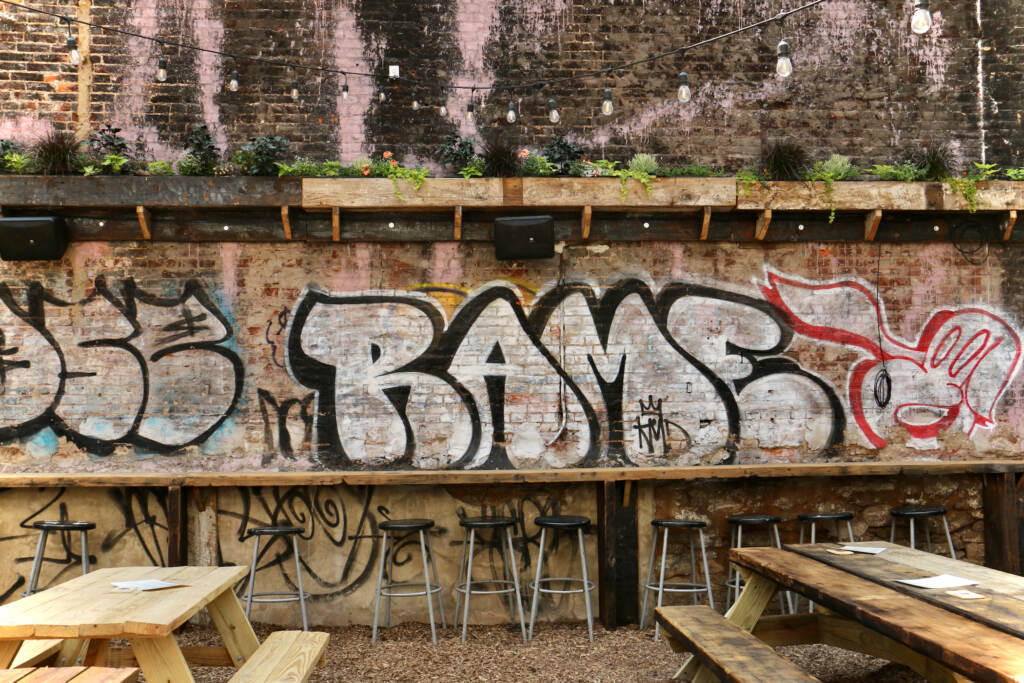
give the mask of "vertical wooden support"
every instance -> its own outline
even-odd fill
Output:
[[[1016,210],[1009,210],[1002,223],[1003,241],[1009,241],[1011,237],[1018,215]]]
[[[639,613],[640,595],[638,590],[639,580],[638,497],[636,491],[637,483],[630,481],[616,482],[616,544],[615,548],[616,566],[615,570],[616,578],[615,594],[616,598],[616,620],[619,625],[639,623]]]
[[[150,211],[144,206],[136,206],[136,210],[142,238],[145,240],[151,240],[151,231],[152,219]]]
[[[340,207],[332,207],[331,213],[332,215],[332,241],[336,242],[340,241],[341,230],[340,221]]]
[[[772,209],[764,209],[758,217],[757,220],[755,232],[755,238],[760,241],[764,239],[770,225],[772,218]]]
[[[700,236],[700,240],[704,241],[708,238],[711,215],[711,211],[710,207],[703,207]]]
[[[615,594],[617,582],[615,549],[616,545],[616,507],[615,482],[609,481],[595,482],[595,489],[597,500],[598,572],[597,596],[599,621],[609,630],[618,626],[616,611],[617,601]]]
[[[289,206],[286,205],[281,207],[281,217],[283,226],[284,236],[286,240],[292,240],[292,230],[290,220]]]
[[[463,211],[461,206],[455,206],[453,220],[453,239],[457,241],[461,240]]]
[[[169,486],[167,498],[167,518],[168,538],[167,561],[168,566],[184,566],[188,565],[187,548],[187,500],[186,495],[181,486]]]
[[[882,216],[882,210],[877,209],[868,213],[865,218],[865,226],[864,241],[872,241],[875,239]]]
[[[584,241],[588,240],[590,235],[592,215],[592,206],[588,205],[583,207],[581,217],[581,234]]]
[[[1005,473],[983,474],[982,503],[984,518],[984,556],[985,566],[1014,574],[1021,574],[1021,565],[1015,475],[1011,472]]]

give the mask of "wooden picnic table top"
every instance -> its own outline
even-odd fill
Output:
[[[74,667],[48,667],[32,668],[0,669],[0,683],[132,683],[138,679],[139,668],[125,668],[87,667],[78,666]]]
[[[100,569],[22,599],[0,607],[0,640],[39,638],[112,638],[116,637],[143,638],[168,636],[195,613],[215,599],[249,572],[246,566],[226,567],[124,567]],[[154,579],[183,584],[178,587],[149,591],[116,592],[111,581],[134,581],[143,579]]]
[[[1024,639],[1011,634],[1024,610],[1024,602],[1013,605],[1005,601],[999,603],[998,610],[1010,610],[1001,629],[990,625],[999,616],[995,607],[971,606],[955,611],[935,599],[927,600],[919,594],[893,588],[867,576],[881,577],[884,572],[877,564],[853,560],[847,564],[859,567],[855,572],[815,556],[819,548],[837,548],[834,544],[820,544],[816,547],[758,548],[733,549],[729,559],[740,567],[773,581],[779,588],[798,592],[839,615],[860,623],[974,680],[985,681],[1024,681]],[[948,572],[968,579],[973,572],[985,573],[985,589],[989,591],[987,602],[993,603],[997,594],[1008,598],[1018,577],[945,558],[950,565],[935,562],[944,558],[917,551],[896,552],[890,549],[881,554],[892,553],[890,578],[893,574],[915,572],[914,577]],[[855,556],[824,554],[846,560]],[[1006,585],[999,582],[997,575],[1007,578]],[[994,593],[1001,584],[1004,592]],[[986,613],[984,622],[976,617]],[[965,610],[976,610],[972,617]]]

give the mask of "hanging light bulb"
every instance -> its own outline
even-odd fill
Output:
[[[515,101],[510,99],[508,110],[506,116],[507,122],[511,124],[515,123],[517,119],[517,115],[515,107]]]
[[[299,83],[297,79],[293,78],[291,82],[291,86],[290,95],[293,101],[299,101]]]
[[[234,69],[232,72],[228,87],[231,92],[237,92],[239,88],[239,74],[237,69]]]
[[[347,100],[349,96],[349,88],[347,83],[343,83],[341,91],[341,96],[343,100]]]
[[[553,98],[548,100],[548,118],[551,123],[556,124],[560,122],[560,114],[557,108],[555,100]]]
[[[158,61],[158,66],[156,74],[156,80],[160,82],[166,82],[168,77],[168,61],[166,57],[160,57]]]
[[[790,55],[790,46],[785,40],[781,40],[778,45],[777,50],[777,54],[778,58],[776,68],[776,72],[780,77],[787,78],[793,73],[793,67]]]
[[[442,117],[446,117],[448,115],[448,111],[445,100],[442,100],[440,105],[439,112]]]
[[[420,105],[417,99],[413,99],[412,102],[411,107],[413,111],[418,111],[420,107]]]
[[[681,103],[686,103],[690,102],[692,95],[687,72],[681,71],[678,76],[678,81],[677,100]]]
[[[911,25],[912,31],[917,34],[923,34],[928,32],[932,25],[932,19],[929,7],[929,0],[915,0],[914,7],[914,12],[912,16]]]
[[[68,61],[71,66],[78,66],[81,62],[81,56],[77,48],[77,40],[74,36],[69,35],[66,41],[66,47],[69,54]]]
[[[472,100],[467,104],[466,111],[466,118],[467,122],[473,122],[474,118],[474,111],[475,107],[473,101]]]
[[[614,106],[612,98],[612,91],[610,87],[606,87],[604,90],[603,99],[601,107],[601,113],[606,116],[608,116],[612,114],[614,110]]]
[[[381,91],[378,96],[379,102],[383,103],[386,99],[386,94],[382,91]]]

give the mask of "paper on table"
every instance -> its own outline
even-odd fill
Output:
[[[116,589],[125,590],[131,590],[133,589],[142,591],[157,590],[165,588],[181,586],[181,584],[152,579],[146,580],[122,581],[115,581],[111,582]]]
[[[859,553],[876,554],[882,553],[887,548],[883,547],[878,547],[858,546],[848,545],[843,547],[840,549]]]
[[[946,574],[918,579],[896,579],[896,581],[917,587],[929,589],[934,589],[955,588],[964,586],[977,585],[979,582]]]

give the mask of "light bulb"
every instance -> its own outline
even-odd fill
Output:
[[[677,98],[680,103],[686,103],[690,102],[692,94],[688,79],[688,75],[685,71],[681,71],[678,76],[678,83]]]
[[[474,119],[474,105],[472,101],[467,104],[466,113],[466,120],[471,123]]]
[[[418,100],[414,99],[411,106],[413,111],[417,111],[420,107]]]
[[[556,103],[554,99],[548,99],[548,118],[551,123],[556,124],[560,122],[560,114],[557,108]]]
[[[168,61],[166,57],[160,57],[158,61],[158,68],[156,73],[156,77],[157,81],[162,82],[166,82],[168,77],[168,70],[167,72]]]
[[[382,91],[381,91],[378,96],[379,102],[384,102],[386,99],[386,94]]]
[[[445,103],[441,102],[440,108],[439,112],[441,116],[446,116],[448,115],[448,111]]]
[[[297,79],[292,79],[291,86],[290,96],[293,101],[299,101],[299,83]]]
[[[516,122],[517,116],[515,109],[515,102],[510,100],[508,111],[506,117],[507,122],[511,124]]]
[[[232,71],[231,78],[229,82],[228,87],[231,92],[237,92],[239,88],[239,74],[236,68],[235,70]]]
[[[77,40],[74,36],[69,36],[66,41],[66,46],[69,52],[69,64],[72,66],[78,66],[81,62],[81,57],[77,47]]]
[[[777,53],[778,59],[776,67],[776,72],[780,77],[787,78],[793,73],[793,67],[790,55],[790,46],[784,39],[778,44]]]
[[[349,96],[349,88],[347,84],[348,83],[346,83],[342,85],[341,94],[343,100],[347,100]]]
[[[601,111],[603,115],[608,116],[612,114],[614,110],[614,106],[612,98],[612,91],[610,87],[606,87],[604,91],[603,99],[601,107]]]
[[[928,32],[932,25],[932,18],[929,9],[929,0],[915,0],[914,11],[911,22],[912,31],[917,34],[923,34]]]

